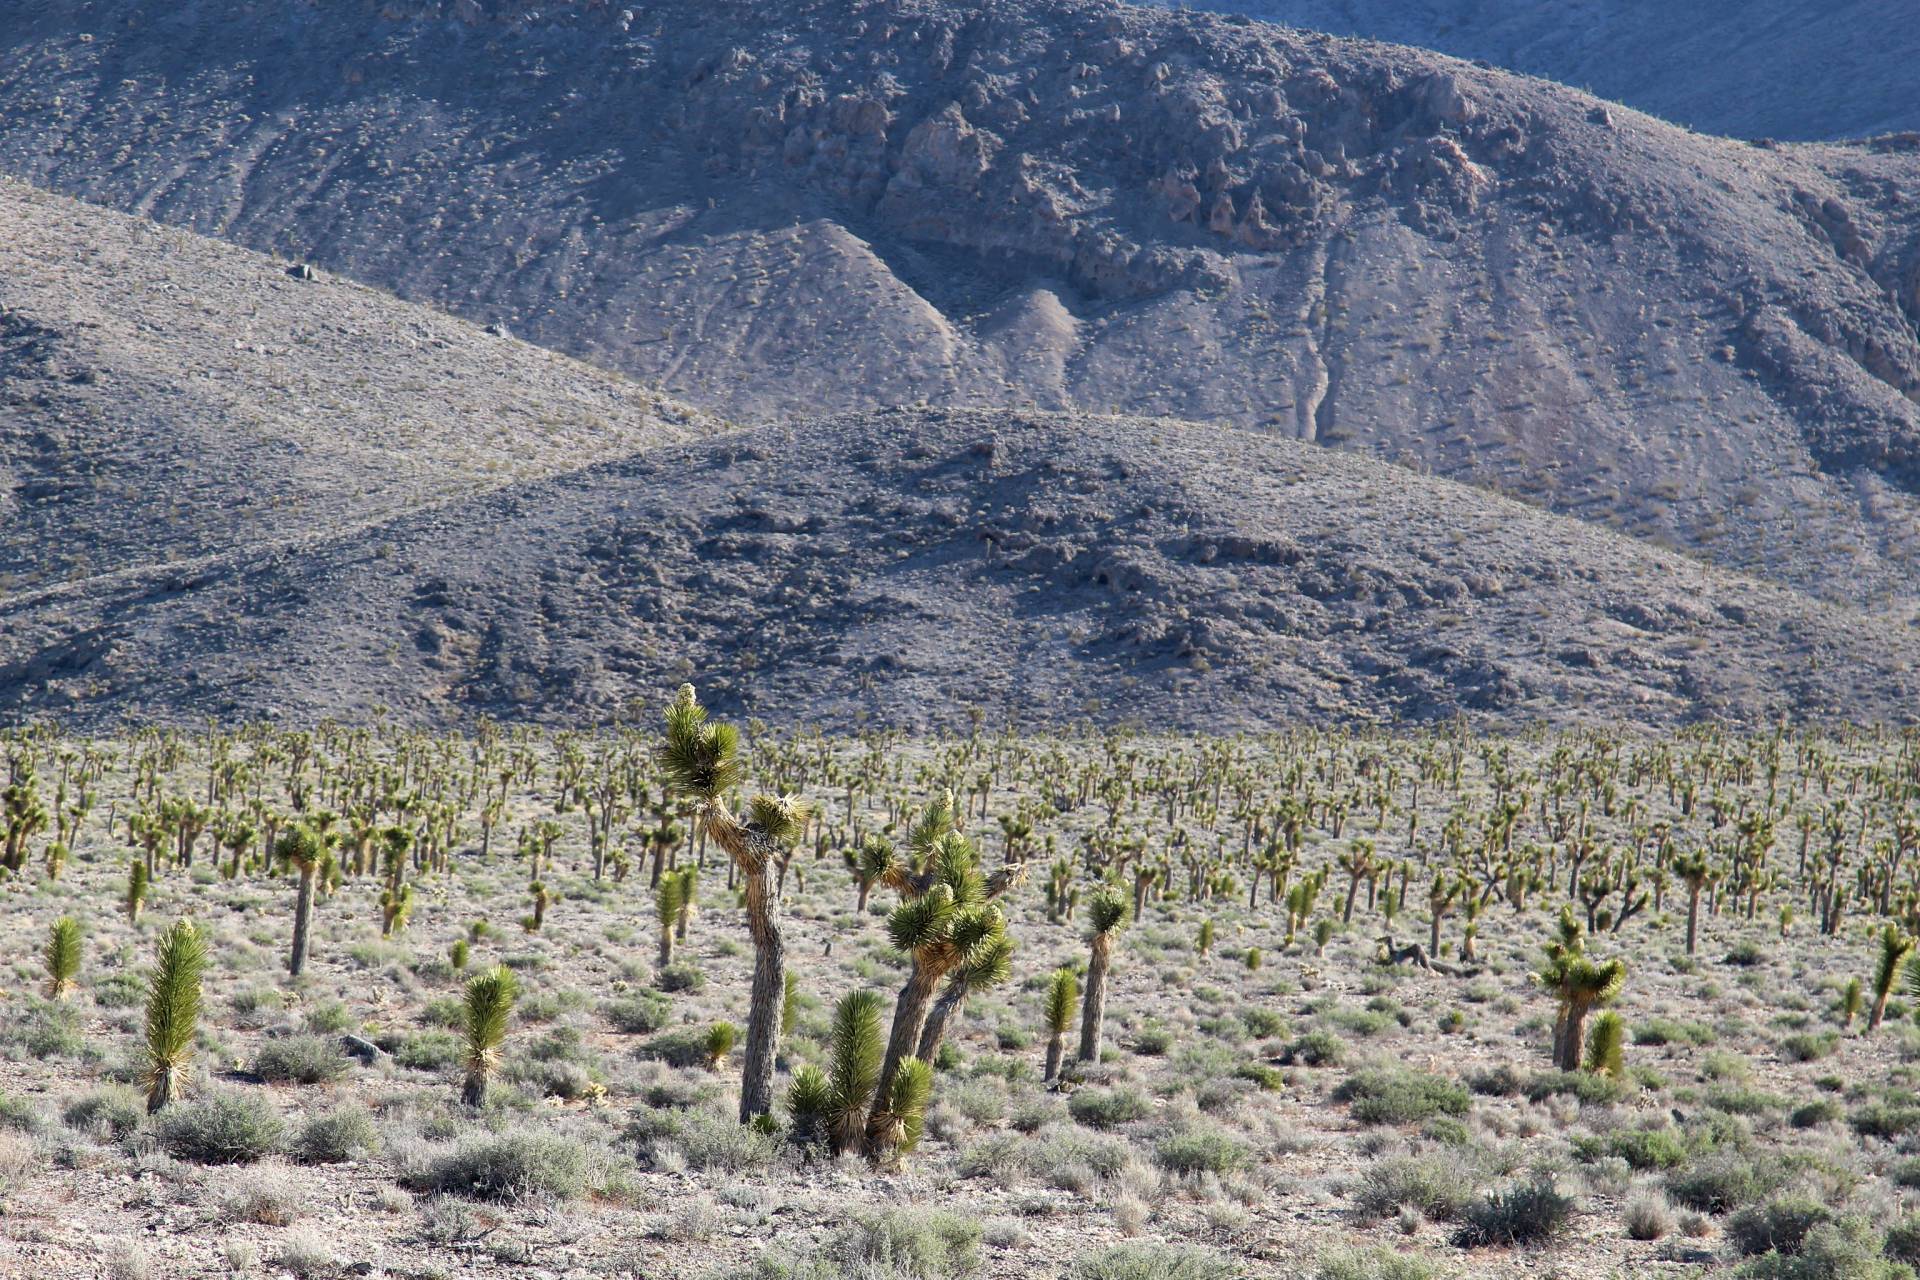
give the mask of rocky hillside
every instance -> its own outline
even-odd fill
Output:
[[[1700,717],[1905,719],[1913,710],[1920,645],[1907,627],[1722,573],[1565,518],[1373,461],[1241,429],[1154,420],[990,411],[896,412],[770,426],[650,451],[352,531],[298,549],[220,555],[187,577],[161,570],[0,603],[0,711],[93,725],[122,717],[364,714],[380,704],[422,723],[484,713],[559,721],[602,718],[694,675],[722,709],[838,726],[964,724],[969,705],[1028,727],[1086,718],[1182,729],[1276,728],[1298,720],[1592,719],[1648,726]]]
[[[0,586],[8,594],[166,564],[180,571],[200,556],[327,535],[656,443],[684,440],[715,428],[711,420],[627,380],[345,281],[0,179]]]
[[[797,0],[778,9],[739,0],[615,4],[469,0],[257,4],[240,0],[44,0],[0,11],[0,167],[65,192],[306,261],[634,374],[722,413],[757,420],[913,402],[1182,416],[1347,447],[1496,489],[1805,590],[1876,605],[1912,598],[1920,523],[1920,154],[1898,138],[1869,146],[1762,147],[1699,136],[1564,88],[1429,53],[1300,33],[1216,15],[1128,9],[1103,0]]]
[[[1882,0],[1694,0],[1680,4],[1594,0],[1150,0],[1168,7],[1192,7],[1324,32],[1422,47],[1583,88],[1702,132],[1738,137],[1807,140],[1853,138],[1920,129],[1920,100],[1913,69],[1920,64],[1920,29]]]

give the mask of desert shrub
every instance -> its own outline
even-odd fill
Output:
[[[969,1275],[978,1269],[982,1226],[970,1216],[935,1210],[889,1210],[861,1219],[839,1231],[823,1251],[824,1259],[841,1268],[839,1274],[910,1277],[914,1280],[942,1280]]]
[[[1744,1116],[1768,1115],[1785,1108],[1787,1102],[1778,1096],[1744,1086],[1728,1086],[1709,1090],[1703,1100],[1706,1106],[1728,1114]]]
[[[628,1034],[647,1034],[657,1031],[666,1025],[671,1009],[670,1002],[660,995],[648,993],[606,1002],[601,1007],[602,1014],[617,1031]]]
[[[133,1008],[143,1004],[146,994],[146,982],[139,972],[128,969],[109,972],[94,982],[91,989],[95,1003],[107,1009]]]
[[[1069,1274],[1072,1280],[1233,1280],[1243,1274],[1242,1269],[1231,1260],[1211,1250],[1195,1246],[1154,1243],[1124,1243],[1080,1255],[1075,1261]]]
[[[1818,1034],[1802,1033],[1787,1037],[1782,1044],[1782,1052],[1788,1059],[1798,1062],[1816,1061],[1832,1054],[1838,1046],[1840,1037],[1836,1031]]]
[[[1194,1127],[1170,1133],[1158,1142],[1155,1149],[1155,1160],[1161,1167],[1182,1175],[1204,1172],[1221,1174],[1244,1167],[1250,1160],[1250,1152],[1244,1144],[1218,1129]]]
[[[1789,1174],[1779,1161],[1755,1155],[1730,1147],[1720,1147],[1706,1153],[1687,1166],[1668,1175],[1666,1187],[1675,1201],[1688,1208],[1717,1215],[1757,1202],[1781,1188]]]
[[[1015,1133],[992,1134],[966,1147],[959,1156],[955,1170],[961,1178],[989,1177],[1005,1183],[1010,1182],[1029,1170],[1032,1164],[1028,1140]]]
[[[1858,1134],[1872,1137],[1899,1138],[1920,1128],[1920,1106],[1903,1095],[1899,1097],[1875,1100],[1855,1110],[1849,1118],[1849,1123]]]
[[[1794,1128],[1801,1129],[1815,1128],[1837,1122],[1844,1115],[1841,1106],[1832,1099],[1822,1098],[1796,1108],[1789,1114],[1789,1122]]]
[[[1734,1273],[1743,1280],[1913,1280],[1912,1268],[1881,1255],[1880,1243],[1873,1229],[1861,1218],[1851,1217],[1817,1225],[1808,1232],[1797,1254],[1773,1252],[1749,1259]]]
[[[444,1070],[460,1063],[465,1052],[462,1038],[448,1031],[429,1031],[406,1035],[393,1049],[394,1061],[400,1066],[417,1070]]]
[[[1354,1198],[1357,1210],[1372,1217],[1387,1217],[1409,1207],[1418,1210],[1424,1217],[1437,1221],[1451,1220],[1471,1203],[1478,1189],[1476,1177],[1464,1161],[1453,1155],[1414,1155],[1382,1159],[1369,1164],[1363,1172]]]
[[[1088,1089],[1073,1093],[1068,1105],[1069,1113],[1076,1122],[1098,1129],[1112,1129],[1122,1124],[1141,1119],[1152,1111],[1152,1102],[1138,1090],[1124,1087],[1110,1090]]]
[[[1346,1044],[1332,1032],[1314,1029],[1299,1036],[1282,1052],[1282,1061],[1288,1065],[1302,1065],[1312,1067],[1340,1065],[1345,1060]]]
[[[661,992],[698,992],[705,984],[705,975],[699,966],[687,961],[677,961],[659,970],[655,979],[655,985]]]
[[[1166,1027],[1157,1025],[1144,1028],[1135,1036],[1133,1046],[1134,1052],[1142,1056],[1156,1057],[1164,1055],[1174,1045],[1176,1038],[1172,1030]]]
[[[0,1028],[0,1042],[35,1060],[62,1059],[77,1059],[89,1056],[80,1010],[74,1005],[35,998],[29,999],[24,1011],[16,1019]]]
[[[587,1153],[578,1141],[551,1134],[512,1132],[467,1140],[453,1150],[434,1159],[407,1179],[413,1190],[483,1199],[510,1199],[542,1193],[560,1199],[574,1198],[586,1188],[588,1176]]]
[[[1655,1193],[1637,1195],[1627,1203],[1624,1213],[1624,1221],[1629,1237],[1638,1241],[1648,1241],[1660,1239],[1672,1233],[1676,1227],[1675,1217],[1664,1196]]]
[[[1380,1247],[1334,1249],[1322,1255],[1318,1262],[1317,1280],[1433,1280],[1442,1273],[1438,1265],[1429,1259],[1415,1253],[1403,1253]]]
[[[1078,1185],[1087,1178],[1104,1179],[1114,1177],[1130,1163],[1131,1155],[1128,1145],[1122,1140],[1071,1128],[1063,1128],[1043,1134],[1030,1147],[1031,1168],[1052,1186],[1067,1187]]]
[[[293,1145],[294,1156],[303,1163],[316,1164],[340,1163],[361,1158],[378,1150],[379,1142],[371,1116],[363,1106],[349,1104],[308,1120],[301,1129]]]
[[[1249,1081],[1265,1091],[1274,1092],[1283,1089],[1285,1082],[1285,1077],[1279,1069],[1263,1063],[1250,1062],[1241,1064],[1234,1069],[1234,1077]]]
[[[1920,1265],[1920,1214],[1910,1214],[1899,1219],[1888,1229],[1883,1245],[1883,1252],[1885,1256],[1899,1263],[1911,1266]]]
[[[350,1030],[354,1025],[354,1019],[348,1007],[340,1000],[327,1000],[305,1010],[303,1020],[308,1031],[315,1034],[336,1034]]]
[[[254,1070],[265,1081],[276,1083],[323,1084],[336,1082],[349,1073],[351,1062],[333,1040],[315,1035],[296,1035],[265,1041],[255,1055]]]
[[[1280,1036],[1285,1032],[1287,1024],[1285,1018],[1276,1011],[1256,1006],[1245,1008],[1240,1011],[1240,1016],[1249,1034],[1257,1038],[1264,1039]]]
[[[1653,1018],[1634,1026],[1633,1040],[1636,1045],[1649,1046],[1684,1045],[1703,1047],[1711,1044],[1717,1039],[1712,1029],[1703,1024],[1682,1022],[1667,1018]]]
[[[1606,1153],[1623,1159],[1636,1171],[1676,1169],[1686,1161],[1688,1153],[1682,1134],[1670,1127],[1620,1129],[1608,1135],[1605,1143]]]
[[[1512,1096],[1520,1093],[1527,1087],[1528,1079],[1516,1068],[1510,1064],[1502,1063],[1488,1070],[1476,1073],[1469,1077],[1468,1084],[1472,1092],[1487,1096]]]
[[[1631,1091],[1627,1081],[1586,1071],[1548,1071],[1534,1074],[1527,1082],[1525,1093],[1530,1101],[1539,1102],[1555,1096],[1572,1095],[1583,1105],[1608,1105],[1623,1101]]]
[[[1529,1246],[1549,1243],[1565,1229],[1571,1218],[1574,1206],[1573,1199],[1560,1193],[1548,1179],[1537,1177],[1494,1192],[1468,1207],[1463,1223],[1452,1238],[1458,1247]]]
[[[1734,944],[1724,958],[1725,963],[1741,967],[1750,967],[1765,963],[1768,957],[1766,951],[1754,942],[1744,940]]]
[[[693,1169],[739,1173],[763,1169],[773,1163],[779,1152],[778,1139],[759,1129],[739,1124],[731,1118],[704,1111],[691,1111],[684,1114],[672,1137],[672,1142]]]
[[[279,1112],[267,1098],[237,1091],[212,1093],[198,1100],[170,1107],[162,1113],[154,1129],[162,1147],[175,1158],[209,1164],[251,1163],[279,1149],[285,1135],[285,1124]]]
[[[676,1068],[704,1067],[708,1060],[707,1031],[703,1028],[680,1028],[650,1037],[635,1050],[640,1058],[662,1061]]]
[[[1751,1256],[1774,1251],[1785,1254],[1797,1254],[1813,1228],[1833,1220],[1833,1213],[1819,1202],[1803,1197],[1786,1197],[1763,1205],[1749,1206],[1734,1213],[1727,1221],[1725,1231],[1729,1244],[1742,1256]]]
[[[1471,1109],[1471,1097],[1464,1087],[1440,1077],[1421,1072],[1394,1068],[1375,1068],[1356,1073],[1341,1084],[1333,1095],[1336,1100],[1350,1104],[1350,1116],[1363,1125],[1416,1123],[1441,1114],[1463,1116]]]
[[[69,1103],[61,1112],[62,1121],[70,1127],[116,1140],[124,1139],[138,1128],[145,1114],[144,1101],[134,1090],[123,1086],[109,1086],[93,1091]]]
[[[0,1131],[12,1131],[31,1134],[40,1132],[47,1127],[47,1120],[39,1106],[26,1099],[0,1093]]]

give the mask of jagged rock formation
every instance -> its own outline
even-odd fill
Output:
[[[1697,0],[1684,4],[1623,3],[1612,0],[1225,0],[1149,0],[1167,7],[1192,7],[1319,31],[1421,47],[1583,88],[1702,132],[1738,137],[1807,140],[1855,138],[1920,129],[1920,95],[1914,91],[1913,67],[1920,64],[1920,29],[1899,20],[1882,0]]]
[[[737,0],[621,4],[419,0],[315,5],[97,0],[0,12],[0,166],[40,183],[320,265],[636,374],[704,406],[750,419],[923,401],[1159,414],[1259,428],[1406,461],[1839,599],[1903,606],[1914,594],[1920,430],[1920,157],[1907,142],[1770,149],[1693,135],[1573,91],[1417,51],[1330,39],[1212,15],[1136,10],[1092,0],[817,0],[767,8]]]

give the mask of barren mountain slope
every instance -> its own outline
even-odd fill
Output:
[[[1704,132],[1745,138],[1838,139],[1920,129],[1920,28],[1885,0],[1694,0],[1673,4],[1624,0],[1148,0],[1166,7],[1192,7],[1320,31],[1427,48],[1572,85]]]
[[[229,550],[240,544],[321,535],[713,428],[710,420],[625,379],[338,279],[295,280],[280,263],[245,250],[0,180],[0,518],[0,574],[11,591]]]
[[[1307,35],[1213,15],[1129,9],[1101,0],[799,0],[776,7],[726,0],[600,6],[473,0],[255,4],[232,0],[38,0],[0,10],[0,164],[37,182],[253,246],[301,253],[333,269],[633,372],[719,411],[762,418],[912,401],[1116,410],[1235,422],[1402,458],[1452,476],[1527,493],[1549,507],[1699,548],[1722,563],[1854,601],[1913,591],[1920,380],[1920,155],[1863,147],[1769,150],[1697,136],[1557,87],[1417,51]]]
[[[1908,627],[1734,577],[1565,518],[1373,461],[1248,431],[1153,420],[1006,413],[905,411],[752,429],[531,483],[294,552],[229,556],[186,581],[157,572],[105,591],[94,585],[0,604],[0,711],[86,724],[134,716],[363,713],[378,703],[418,722],[487,713],[558,720],[602,717],[695,673],[723,709],[842,725],[963,723],[968,704],[1029,726],[1087,717],[1190,729],[1281,726],[1298,718],[1428,720],[1460,714],[1510,723],[1574,716],[1653,724],[1699,716],[1904,718],[1912,713],[1917,642]]]

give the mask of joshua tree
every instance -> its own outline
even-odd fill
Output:
[[[1074,1008],[1078,998],[1077,979],[1071,970],[1063,968],[1053,973],[1048,989],[1044,1011],[1045,1021],[1049,1035],[1043,1079],[1050,1082],[1057,1077],[1064,1057],[1066,1035],[1071,1024]]]
[[[737,1030],[731,1022],[722,1021],[712,1025],[706,1034],[703,1045],[709,1070],[718,1070],[733,1050],[737,1037]]]
[[[1005,919],[993,899],[997,890],[980,872],[977,855],[968,839],[952,827],[951,798],[930,808],[910,840],[910,846],[926,848],[924,869],[909,877],[908,897],[890,915],[887,928],[894,947],[911,958],[911,971],[896,1000],[893,1022],[869,1126],[869,1152],[877,1158],[898,1144],[893,1135],[902,1115],[892,1104],[910,1096],[896,1093],[894,1076],[918,1049],[937,985],[944,977],[978,961],[1005,941]]]
[[[1213,919],[1209,917],[1202,921],[1198,934],[1196,949],[1199,956],[1205,958],[1209,956],[1214,942],[1215,928]]]
[[[491,1076],[499,1061],[500,1047],[506,1035],[511,1009],[518,995],[518,984],[512,972],[502,965],[495,966],[468,979],[464,991],[463,1027],[465,1075],[462,1092],[463,1104],[476,1108],[484,1107]]]
[[[150,876],[146,862],[136,859],[131,862],[125,897],[125,906],[130,923],[138,924],[149,891]]]
[[[1127,920],[1127,904],[1125,898],[1109,887],[1103,887],[1089,902],[1089,953],[1078,1056],[1081,1061],[1096,1062],[1100,1059],[1103,1034],[1107,981],[1115,935]]]
[[[1686,951],[1689,956],[1696,953],[1699,907],[1703,892],[1716,878],[1704,852],[1697,850],[1689,854],[1677,854],[1672,862],[1673,872],[1687,885],[1688,901]]]
[[[1884,926],[1879,938],[1880,948],[1873,984],[1873,1002],[1869,1016],[1868,1031],[1872,1032],[1881,1025],[1893,986],[1914,950],[1915,939],[1891,923]],[[1920,970],[1908,968],[1909,989],[1920,993]]]
[[[314,902],[316,879],[324,874],[331,855],[325,839],[306,822],[297,822],[283,829],[275,840],[274,853],[281,866],[295,870],[298,876],[293,933],[289,964],[290,975],[297,978],[302,972],[308,955],[310,926]]]
[[[185,1072],[191,1060],[202,995],[201,985],[206,959],[205,940],[189,920],[180,919],[163,934],[159,943],[156,968],[150,977],[145,1016],[145,1045],[148,1114],[157,1113],[186,1090]]]
[[[945,989],[930,1011],[914,1055],[929,1063],[935,1063],[949,1026],[962,1010],[970,994],[1003,984],[1010,977],[1013,941],[1004,935],[978,949],[951,974]]]
[[[670,790],[694,800],[694,826],[727,853],[742,878],[747,917],[756,955],[750,998],[739,1115],[743,1123],[770,1111],[784,981],[784,942],[779,919],[777,870],[801,834],[811,811],[795,796],[755,796],[743,820],[730,811],[723,797],[745,779],[738,748],[738,732],[729,724],[710,722],[691,685],[683,685],[668,711],[666,739],[658,754],[658,765]]]
[[[554,899],[544,882],[537,880],[529,884],[529,892],[532,902],[532,913],[521,921],[523,929],[530,933],[538,933],[543,927],[546,912]]]
[[[930,1064],[910,1056],[899,1063],[890,1083],[878,1093],[873,1111],[868,1120],[866,1138],[869,1158],[876,1164],[896,1160],[916,1147],[922,1132],[925,1108],[931,1091],[932,1073]]]
[[[673,962],[675,931],[682,909],[687,886],[682,872],[667,872],[658,883],[655,900],[656,916],[659,927],[658,966],[664,968]]]
[[[1608,1011],[1598,1015],[1586,1040],[1585,1068],[1588,1072],[1605,1075],[1615,1079],[1621,1078],[1625,1072],[1624,1062],[1625,1022],[1617,1012]]]
[[[1841,1010],[1843,1017],[1843,1029],[1850,1029],[1860,1012],[1864,1004],[1862,986],[1858,977],[1850,978],[1841,998]]]
[[[1569,903],[1562,910],[1555,940],[1548,945],[1546,965],[1534,976],[1537,983],[1556,997],[1559,1006],[1555,1026],[1553,1052],[1555,1067],[1566,1072],[1580,1069],[1585,1018],[1593,1008],[1611,1003],[1623,989],[1627,969],[1623,960],[1597,961],[1586,955],[1583,931]]]
[[[882,997],[876,992],[861,991],[848,994],[836,1006],[832,1025],[830,1070],[825,1072],[812,1065],[802,1066],[795,1074],[787,1098],[796,1133],[804,1141],[823,1142],[835,1156],[857,1147],[864,1141],[866,1120],[877,1088],[884,1050],[881,1029]]]
[[[82,930],[78,921],[70,917],[63,917],[52,924],[43,956],[47,977],[45,989],[46,998],[57,1001],[66,999],[75,988],[82,957]]]

